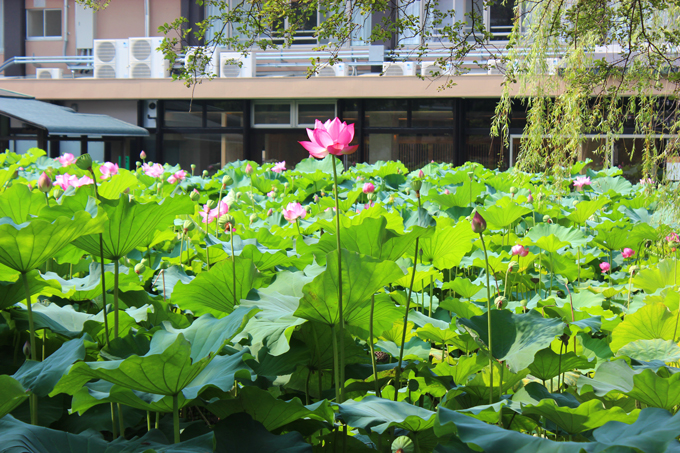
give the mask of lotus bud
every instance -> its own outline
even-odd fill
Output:
[[[30,182],[27,186],[30,192],[31,190],[32,192],[33,188],[32,184],[30,184]]]
[[[251,175],[253,172],[253,168],[250,163],[248,163],[245,168],[245,171],[246,175]]]
[[[204,170],[202,173],[202,178],[207,179],[209,176],[209,174],[208,170]]]
[[[215,200],[211,200],[213,199],[209,200],[208,201],[206,204],[208,209],[211,210],[216,208],[218,204],[219,203]]]
[[[250,219],[250,224],[253,224],[258,218],[257,214],[254,213],[250,215],[249,221]]]
[[[183,225],[183,229],[185,233],[186,233],[193,230],[195,227],[194,223],[190,220],[188,219],[184,221]]]
[[[552,220],[550,216],[548,215],[544,215],[543,220],[544,223],[552,223]]]
[[[569,341],[570,337],[570,336],[566,334],[563,334],[557,339],[561,340],[564,345],[564,346],[568,346]]]
[[[418,177],[420,178],[424,178],[425,176],[424,172],[421,170],[423,169],[419,170]]]
[[[146,152],[142,150],[140,153],[140,158],[143,160],[141,161],[145,161],[147,157]]]
[[[42,192],[45,193],[49,192],[53,186],[51,178],[44,172],[43,172],[38,179],[37,184],[38,189]]]
[[[284,186],[284,190],[288,190],[289,184],[290,183],[286,182],[282,185]]]
[[[484,232],[486,230],[487,226],[485,219],[476,211],[475,211],[474,215],[471,221],[471,226],[474,233],[480,234]]]
[[[91,170],[92,164],[92,157],[87,153],[80,155],[76,160],[76,166],[82,170],[88,171]]]
[[[30,358],[31,354],[30,341],[26,341],[24,345],[23,346],[22,350],[25,356]]]
[[[527,201],[528,203],[532,203],[534,202],[534,198],[533,198],[532,194],[529,194],[528,199],[527,197]]]
[[[229,175],[225,175],[222,179],[222,184],[223,188],[232,184],[233,184],[233,180]]]
[[[146,265],[140,262],[134,266],[134,272],[138,275],[143,273],[146,269]]]
[[[506,297],[502,296],[500,296],[495,299],[494,304],[499,311],[501,309],[506,305],[507,301]]]
[[[190,198],[193,202],[197,202],[200,198],[200,194],[195,188],[190,194]]]
[[[444,192],[445,195],[449,195],[450,193],[449,189],[445,189]]]
[[[169,268],[170,267],[170,263],[166,261],[161,261],[159,267],[161,270],[165,270]]]
[[[273,215],[273,210],[271,207],[267,212],[267,217],[271,217],[269,216]]]
[[[316,193],[313,197],[313,199],[314,203],[318,203],[319,199],[319,197]]]
[[[218,227],[223,230],[226,230],[227,228],[231,228],[235,225],[235,221],[233,216],[229,214],[225,214],[221,216],[220,216],[218,220]]]
[[[518,189],[516,187],[512,186],[511,188],[510,186],[509,192],[513,195],[515,195],[518,191]]]
[[[419,192],[422,186],[422,181],[417,179],[413,179],[415,180],[412,180],[410,185],[413,190],[417,193]]]

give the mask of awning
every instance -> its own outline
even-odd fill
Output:
[[[56,105],[32,99],[0,97],[0,115],[8,116],[41,129],[47,130],[48,135],[102,136],[140,137],[149,135],[147,129],[104,115],[78,113],[69,108]]]

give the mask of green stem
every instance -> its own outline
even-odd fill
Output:
[[[430,295],[429,308],[429,317],[432,317],[432,311],[433,301],[432,303],[433,297],[433,285],[434,287],[433,280],[433,276],[431,276],[430,279],[430,290],[429,297]]]
[[[409,288],[409,291],[406,303],[404,320],[398,365],[395,374],[395,392],[394,401],[397,401],[400,384],[400,376],[403,358],[406,333],[408,321],[409,308],[412,294],[416,271],[417,258],[419,247],[419,238],[416,238],[415,246],[414,265],[413,272]]]
[[[236,274],[235,259],[233,243],[233,230],[231,225],[229,225],[230,235],[231,254],[232,268],[232,274],[233,296],[233,305],[235,308],[237,304],[236,285]]]
[[[302,234],[300,230],[299,222],[299,218],[297,218],[296,221],[296,225],[298,233],[298,235],[300,235],[301,237]]]
[[[217,217],[215,218],[216,224],[215,235],[218,239],[219,237],[219,224],[218,226],[219,221],[221,204],[222,197],[223,185],[220,188],[219,196],[217,206]]]
[[[118,426],[116,422],[116,418],[115,414],[114,403],[110,403],[111,414],[112,430],[112,438],[115,439],[118,437]]]
[[[178,396],[176,393],[173,397],[173,423],[174,439],[174,443],[177,444],[180,442],[180,436],[179,415],[179,411]]]
[[[488,257],[484,239],[482,233],[479,233],[483,248],[486,266],[487,296],[487,319],[488,323],[487,327],[488,331],[488,345],[489,355],[490,377],[490,383],[489,404],[493,404],[493,366],[492,343],[491,311],[490,283],[489,278],[489,270]]]
[[[29,324],[31,359],[33,360],[37,360],[35,340],[35,330],[32,310],[30,288],[26,273],[21,273],[26,295],[26,301]],[[29,400],[31,424],[36,425],[38,424],[38,402],[36,393],[30,393]]]
[[[207,232],[205,237],[206,243],[206,255],[207,269],[209,272],[211,265],[210,266],[209,252],[209,247],[207,243],[208,235],[208,233]]]
[[[105,331],[105,339],[108,348],[110,346],[108,320],[106,311],[107,307],[106,300],[105,273],[104,263],[103,240],[103,235],[101,232],[99,235],[100,263],[101,269],[101,285],[102,291],[103,311]],[[99,201],[98,192],[98,186],[96,181],[96,177],[91,167],[90,171],[94,184],[94,188],[95,196]],[[72,263],[70,269],[70,273],[69,277],[72,278]]]
[[[373,373],[374,381],[376,396],[380,397],[381,396],[378,382],[378,378],[376,360],[373,341],[374,341],[373,330],[374,306],[374,295],[372,295],[371,302],[370,314],[369,319],[369,343],[368,341],[371,357],[372,369]]]
[[[335,385],[336,401],[339,401],[340,395],[339,361],[338,354],[337,333],[334,325],[331,326],[332,345],[333,349],[334,375]]]
[[[125,438],[125,433],[124,420],[122,411],[122,407],[120,403],[117,403],[118,414],[118,418],[120,429],[120,436],[124,438]]]
[[[114,339],[119,337],[119,312],[118,314],[119,306],[118,294],[119,286],[119,260],[115,258],[114,263]]]
[[[334,193],[336,212],[336,237],[338,256],[338,310],[340,334],[340,340],[339,345],[340,349],[339,374],[340,382],[338,383],[340,391],[340,403],[344,402],[344,378],[345,374],[344,369],[345,362],[344,341],[344,333],[345,329],[344,325],[342,283],[342,258],[340,232],[340,212],[338,192],[337,171],[336,167],[337,159],[333,154],[332,168],[333,166],[334,189]]]

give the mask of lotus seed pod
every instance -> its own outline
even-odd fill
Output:
[[[377,194],[374,192],[372,193],[367,194],[367,199],[370,201],[376,201],[377,199]]]
[[[140,161],[136,161],[135,164],[136,168],[137,168],[141,167],[142,163]]]
[[[223,230],[225,230],[228,226],[233,228],[235,225],[233,216],[229,214],[225,214],[221,216],[220,216],[218,220],[218,227]]]
[[[552,221],[549,215],[544,215],[543,220],[544,223],[552,223]]]
[[[391,448],[392,453],[414,453],[415,449],[413,442],[408,436],[398,436],[393,442]]]
[[[527,307],[528,301],[526,299],[522,299],[520,302],[520,305],[525,308]]]
[[[76,161],[76,166],[82,170],[86,171],[91,169],[92,165],[92,157],[87,153],[86,153],[79,156]]]
[[[254,213],[250,215],[249,221],[250,219],[250,224],[254,223],[258,218],[257,214]]]
[[[136,264],[134,268],[134,272],[139,275],[140,274],[141,274],[146,270],[146,266],[143,263],[139,262],[141,263]]]
[[[196,168],[196,165],[195,164],[191,164],[190,167],[193,172]]]
[[[207,204],[208,209],[211,210],[216,208],[218,204],[216,200],[212,200],[212,199],[208,201]]]
[[[195,188],[190,194],[190,198],[193,202],[197,202],[200,198],[200,194]]]
[[[228,186],[233,184],[233,180],[229,175],[225,175],[222,179],[222,185],[224,186]]]
[[[636,265],[634,265],[630,267],[629,271],[631,275],[632,276],[633,276],[639,271],[639,267]]]
[[[195,227],[194,223],[190,220],[188,219],[186,220],[185,220],[183,224],[183,228],[184,232],[192,231]]]
[[[202,177],[205,179],[207,179],[209,177],[209,173],[208,170],[204,170],[202,173]]]
[[[511,188],[510,186],[509,192],[513,195],[515,195],[518,191],[518,189],[516,187],[512,186]]]
[[[417,179],[415,179],[411,181],[411,187],[415,192],[419,192],[422,186],[422,181]]]
[[[495,299],[494,303],[497,309],[499,310],[503,308],[506,305],[507,301],[506,297],[502,296],[500,296]]]
[[[51,178],[44,172],[43,172],[38,179],[37,184],[38,189],[42,192],[45,193],[49,192],[53,186]]]
[[[60,186],[56,186],[53,193],[55,198],[59,198],[63,193],[63,191]],[[9,185],[8,186],[9,188]]]

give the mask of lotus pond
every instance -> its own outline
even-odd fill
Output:
[[[344,168],[334,156],[306,160],[285,171],[285,165],[235,161],[211,176],[149,162],[130,172],[111,164],[76,165],[69,157],[54,161],[35,148],[24,155],[0,154],[0,450],[11,452],[278,452],[508,452],[680,451],[680,366],[677,253],[680,242],[668,197],[659,195],[652,181],[632,184],[616,168],[595,172],[577,163],[563,182],[533,174],[491,171],[473,163],[457,168],[435,162],[411,173],[398,161]]]

